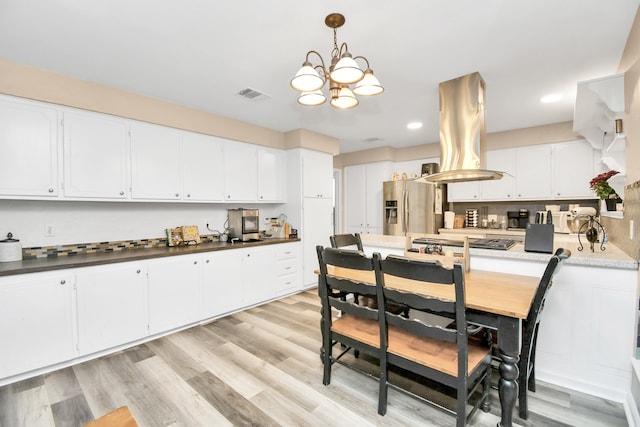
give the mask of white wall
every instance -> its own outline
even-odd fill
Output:
[[[260,229],[264,228],[264,217],[276,217],[281,213],[286,213],[286,204],[213,204],[110,202],[33,201],[11,200],[0,200],[0,240],[10,231],[21,242],[23,247],[32,247],[149,238],[165,237],[165,229],[182,225],[197,225],[201,235],[212,234],[206,227],[205,221],[209,220],[210,228],[222,230],[226,219],[227,209],[241,207],[260,208]],[[45,227],[48,223],[53,225],[55,236],[45,237]],[[299,224],[293,224],[294,229]]]

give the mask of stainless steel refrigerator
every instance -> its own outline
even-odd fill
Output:
[[[439,228],[443,228],[443,214],[444,192],[445,186],[441,184],[422,183],[411,180],[399,180],[383,182],[383,207],[384,211],[383,224],[383,235],[405,235],[409,232],[418,233],[437,233]]]

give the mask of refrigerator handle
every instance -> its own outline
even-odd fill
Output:
[[[403,235],[406,235],[408,227],[408,218],[409,214],[408,199],[408,193],[406,189],[403,189],[403,210],[402,215],[403,213],[402,226],[402,231]]]

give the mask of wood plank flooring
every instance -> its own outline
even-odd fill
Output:
[[[128,405],[140,427],[182,426],[454,426],[453,418],[395,390],[390,390],[387,416],[377,415],[377,382],[342,366],[334,366],[331,385],[322,386],[322,366],[320,360],[319,300],[314,290],[273,302],[119,352],[45,375],[0,387],[0,427],[71,427],[80,426],[121,406]],[[522,421],[514,413],[514,423],[521,426],[627,426],[622,405],[554,387],[538,381],[538,392],[530,394],[530,419]],[[490,413],[477,412],[470,426],[495,426],[499,419],[498,391],[492,391],[492,409]],[[449,398],[416,381],[396,377],[417,392],[438,398],[446,404]],[[363,369],[373,370],[373,365],[364,358],[357,361]]]

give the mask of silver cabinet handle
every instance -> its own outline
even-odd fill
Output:
[[[198,260],[194,261],[194,265],[195,265],[199,262],[197,261]]]
[[[204,262],[208,263],[211,261],[208,259]]]
[[[177,193],[176,192],[175,197],[179,197],[179,193]]]
[[[187,194],[187,198],[190,198],[190,194]]]
[[[53,193],[54,191],[54,189],[53,188],[49,188],[48,191],[49,193]]]
[[[141,272],[140,268],[139,270],[138,268],[136,271],[137,274],[140,274]]]
[[[62,279],[60,282],[61,285],[65,285],[66,284],[66,280]]]
[[[119,191],[121,192],[118,194],[123,195],[125,194],[124,191]]]

